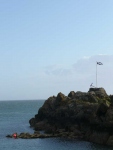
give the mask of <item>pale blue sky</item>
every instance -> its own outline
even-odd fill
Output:
[[[112,57],[113,59],[113,0],[31,0],[0,0],[0,71],[1,69],[0,78],[0,100],[32,99],[46,99],[52,95],[57,95],[58,92],[62,92],[67,95],[71,90],[75,90],[88,91],[89,86],[90,82],[95,82],[95,61],[103,61],[104,65],[98,68],[103,70],[101,73],[104,73],[103,78],[100,85],[104,87],[108,93],[113,93],[112,90],[111,82],[105,82],[106,80],[112,81],[112,75],[108,80],[109,71],[111,75],[113,72],[112,68],[113,64]],[[87,63],[89,61],[92,66]],[[108,73],[105,73],[106,68]]]

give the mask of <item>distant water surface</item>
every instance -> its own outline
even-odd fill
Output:
[[[29,119],[33,117],[38,111],[39,108],[43,105],[44,101],[45,100],[23,100],[25,101],[20,100],[17,101],[0,101],[0,150],[44,150],[113,150],[113,147],[108,147],[83,141],[75,140],[69,140],[61,138],[57,138],[37,139],[14,139],[6,138],[7,133],[8,134],[11,134],[15,132],[19,133],[24,132],[28,132],[32,133],[34,132],[32,128],[29,127]]]

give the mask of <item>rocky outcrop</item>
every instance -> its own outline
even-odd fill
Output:
[[[108,96],[106,92],[103,88],[90,88],[88,92],[79,92],[81,91],[76,92],[72,91],[66,96],[60,92],[55,98],[55,96],[48,98],[35,116],[35,117],[29,120],[30,125],[37,131],[43,130],[46,134],[47,133],[54,135],[61,136],[69,138],[80,138],[89,141],[101,144],[112,145],[113,145],[113,97],[112,95]]]
[[[35,117],[29,120],[30,126],[34,128],[36,132],[41,130],[45,131],[45,133],[57,136],[65,137],[70,138],[78,138],[89,141],[101,144],[112,145],[113,145],[113,97],[112,95],[108,96],[106,92],[103,88],[90,88],[88,92],[79,92],[81,91],[76,92],[72,91],[66,96],[60,92],[56,97],[54,96],[49,98],[44,102],[43,106],[39,109],[38,114],[35,115]]]
[[[56,97],[54,96],[50,97],[44,102],[43,106],[39,109],[38,114],[36,114],[34,118],[29,119],[30,126],[34,128],[35,132],[33,134],[27,133],[21,133],[19,134],[15,133],[11,135],[7,135],[6,137],[11,138],[21,138],[25,139],[42,138],[59,137],[63,137],[73,139],[79,138],[80,139],[105,145],[112,145],[113,147],[113,95],[108,96],[106,92],[103,88],[90,88],[88,92],[82,92],[78,91],[76,92],[72,91],[66,96],[60,92]],[[43,133],[39,131],[43,130]]]

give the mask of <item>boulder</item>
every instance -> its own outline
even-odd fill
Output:
[[[59,93],[58,94],[55,100],[55,105],[58,106],[63,102],[66,100],[66,96],[62,93],[61,92]]]
[[[90,88],[88,92],[90,93],[94,92],[96,96],[101,97],[99,98],[107,97],[108,97],[108,96],[104,88]]]
[[[72,98],[71,99],[75,98],[75,93],[76,92],[72,91],[68,94],[68,97]]]

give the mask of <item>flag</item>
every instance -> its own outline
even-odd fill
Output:
[[[104,65],[100,62],[97,62],[98,65]]]

